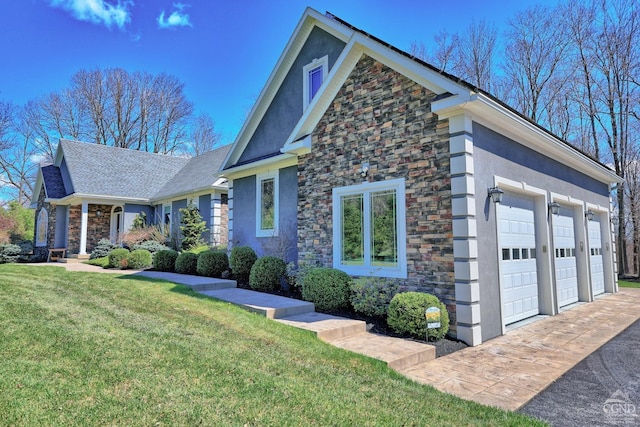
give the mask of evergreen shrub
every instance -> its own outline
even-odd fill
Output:
[[[203,276],[221,278],[223,273],[229,269],[229,260],[226,252],[209,250],[199,253],[197,261],[197,273]]]
[[[264,256],[256,260],[251,269],[249,280],[249,284],[252,289],[260,291],[277,291],[281,289],[281,284],[286,272],[286,264],[282,259],[271,256]]]
[[[349,301],[349,297],[351,282],[351,277],[342,271],[333,268],[317,267],[309,270],[304,276],[302,283],[302,295],[303,299],[314,303],[316,308],[321,311],[332,311],[348,307]]]
[[[128,257],[128,267],[134,269],[142,269],[150,267],[152,264],[152,254],[147,250],[142,249],[138,249],[131,252]]]
[[[153,259],[153,266],[155,270],[167,272],[171,272],[175,271],[175,266],[176,260],[179,254],[176,250],[167,249],[169,250],[161,250],[156,253]]]
[[[197,275],[197,269],[198,255],[190,252],[183,252],[176,258],[175,265],[175,272],[182,274],[193,275]]]
[[[252,268],[257,259],[257,256],[255,252],[251,247],[245,246],[233,246],[230,257],[230,266],[232,270],[234,278],[243,283],[248,281]]]
[[[449,329],[449,316],[445,305],[435,296],[427,293],[417,292],[404,292],[395,295],[389,304],[387,322],[390,327],[399,334],[409,336],[420,339],[425,339],[427,332],[427,322],[425,316],[426,310],[431,307],[435,307],[441,309],[440,328],[428,329],[429,337],[440,339],[444,337]]]

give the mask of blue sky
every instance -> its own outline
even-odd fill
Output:
[[[379,1],[321,0],[226,0],[184,0],[180,2],[156,0],[7,0],[3,2],[0,28],[0,51],[3,55],[0,70],[0,100],[22,104],[31,99],[67,86],[71,76],[80,69],[122,67],[129,71],[167,72],[179,78],[185,85],[185,93],[197,110],[211,114],[225,142],[232,142],[305,9],[309,6],[323,13],[327,11],[401,49],[408,50],[412,41],[421,41],[428,45],[434,33],[444,28],[451,32],[464,29],[472,20],[488,19],[500,28],[518,11],[537,3],[555,4],[557,0],[461,0],[454,2],[395,0]]]

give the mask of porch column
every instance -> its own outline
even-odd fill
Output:
[[[87,232],[88,224],[88,204],[87,200],[82,202],[81,219],[81,227],[80,242],[80,246],[79,255],[86,255]]]

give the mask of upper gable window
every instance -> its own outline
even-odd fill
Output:
[[[304,86],[303,91],[304,101],[304,109],[308,106],[318,91],[324,81],[328,71],[328,56],[325,56],[319,59],[314,59],[311,63],[306,65],[303,69],[303,82]]]

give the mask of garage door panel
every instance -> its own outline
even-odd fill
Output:
[[[604,293],[604,268],[602,252],[601,225],[597,218],[593,220],[589,221],[588,227],[589,233],[590,259],[590,265],[592,285],[593,294],[598,295]]]
[[[506,194],[500,206],[500,246],[501,264],[502,308],[505,324],[509,324],[538,314],[537,268],[535,242],[534,204],[532,199]]]
[[[569,209],[562,209],[566,211],[553,217],[553,235],[555,250],[555,272],[558,303],[559,307],[565,306],[578,301],[578,286],[577,271],[575,253],[575,234],[573,217]]]

